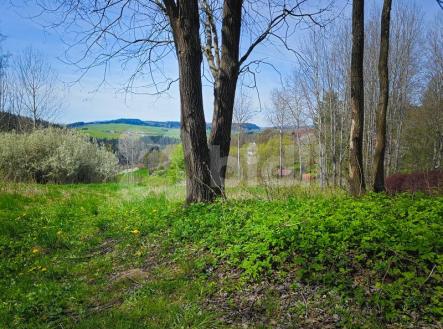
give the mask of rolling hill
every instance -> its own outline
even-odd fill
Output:
[[[88,124],[80,126],[75,128],[88,135],[95,138],[104,139],[116,139],[120,138],[122,134],[128,133],[140,136],[140,137],[147,136],[159,136],[168,137],[179,138],[180,133],[179,129],[175,128],[165,128],[149,126],[144,126],[131,124],[121,123],[95,123],[93,124]]]
[[[123,118],[121,119],[103,121],[83,122],[77,122],[67,125],[68,128],[73,128],[78,129],[91,137],[103,139],[118,139],[122,134],[127,133],[135,134],[141,137],[146,136],[162,136],[166,137],[179,138],[180,134],[180,123],[177,121],[144,121],[137,119],[127,119]],[[258,126],[251,123],[247,123],[242,126],[248,132],[256,132],[262,129]],[[208,122],[207,127],[209,131],[212,126]]]

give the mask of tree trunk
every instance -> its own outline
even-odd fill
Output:
[[[165,0],[165,4],[172,27],[179,67],[179,84],[181,108],[181,139],[183,144],[186,176],[186,203],[211,201],[214,196],[211,187],[209,152],[206,134],[206,124],[204,116],[201,75],[201,65],[202,57],[199,30],[199,9],[197,0],[190,0],[177,2]]]
[[[338,171],[339,176],[338,178],[339,182],[338,180],[339,187],[342,187],[342,171],[343,151],[343,140],[344,120],[344,110],[343,110],[341,115],[340,116],[340,131],[339,148],[339,152]]]
[[[303,174],[302,158],[301,149],[301,142],[299,132],[300,128],[298,124],[297,139],[298,152],[299,164],[299,179],[300,183],[302,182]]]
[[[279,134],[279,178],[282,178],[282,138],[283,134],[282,129],[280,129]]]
[[[395,173],[397,173],[399,169],[400,157],[401,138],[402,134],[403,123],[403,119],[401,116],[400,121],[397,127],[397,135],[395,149],[395,159],[393,171]]]
[[[381,21],[380,51],[378,68],[379,78],[380,97],[378,106],[378,110],[376,114],[376,141],[374,159],[374,181],[373,188],[375,192],[381,192],[385,190],[384,175],[384,165],[386,142],[386,118],[389,94],[389,81],[388,68],[389,46],[390,16],[392,0],[384,0]]]
[[[322,138],[322,120],[321,113],[319,113],[318,135],[319,149],[319,155],[320,175],[320,187],[324,187],[324,156]]]
[[[230,148],[232,122],[234,101],[239,70],[239,49],[241,26],[242,0],[224,0],[224,6],[222,28],[222,52],[220,66],[214,87],[214,109],[211,132],[209,140],[209,144],[211,163],[211,176],[214,190],[217,195],[222,195],[224,191],[227,162]]]
[[[439,141],[438,139],[439,146],[439,150],[436,157],[436,161],[434,167],[434,169],[439,169],[441,165],[441,161],[443,152],[443,134],[440,134]]]
[[[365,183],[363,169],[363,158],[362,153],[363,137],[364,115],[364,100],[363,77],[363,64],[364,42],[364,0],[353,0],[352,17],[352,44],[351,67],[351,120],[350,143],[349,176],[350,191],[352,195],[357,196],[363,194],[365,190]]]
[[[241,173],[240,156],[240,140],[241,126],[240,124],[239,132],[237,138],[237,160],[238,178],[240,181],[241,177]]]

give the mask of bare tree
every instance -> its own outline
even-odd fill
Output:
[[[389,46],[390,20],[392,0],[384,0],[383,8],[381,18],[380,52],[378,68],[379,76],[379,83],[380,95],[377,113],[376,114],[376,141],[374,159],[374,179],[373,188],[375,192],[381,192],[385,190],[384,177],[384,165],[386,142],[386,120],[389,95],[389,75],[388,66]]]
[[[364,118],[364,98],[363,75],[364,34],[364,0],[353,0],[352,15],[352,44],[351,67],[351,121],[350,142],[349,177],[350,191],[352,195],[357,196],[365,192],[365,182],[363,168],[363,159],[362,155]]]
[[[56,83],[56,75],[52,68],[44,58],[42,54],[31,48],[28,48],[19,56],[16,62],[16,66],[17,84],[15,92],[18,93],[17,98],[21,102],[16,105],[24,108],[22,112],[31,117],[34,130],[40,120],[53,120],[61,105]]]
[[[321,31],[314,30],[310,35],[303,49],[305,66],[303,64],[303,78],[301,82],[304,97],[309,114],[311,122],[315,127],[318,146],[318,158],[320,186],[324,187],[327,177],[326,136],[324,126],[323,117],[320,111],[320,105],[324,90],[324,64],[322,60],[326,52],[324,40],[324,36]]]
[[[10,97],[11,87],[11,76],[9,68],[9,55],[2,49],[2,44],[6,37],[0,33],[0,118],[1,126],[9,128],[10,124],[10,117],[7,112],[9,112],[9,107],[8,105]]]
[[[250,68],[251,64],[259,64],[265,61],[258,59],[250,60],[251,54],[261,44],[272,39],[281,43],[283,47],[294,52],[287,40],[300,24],[310,25],[321,25],[320,16],[330,8],[331,2],[323,8],[314,9],[306,6],[307,0],[299,0],[284,2],[269,0],[252,1],[234,0],[224,0],[222,5],[217,1],[201,0],[202,6],[205,38],[204,51],[214,83],[214,107],[211,133],[209,139],[211,154],[211,164],[213,177],[218,186],[217,193],[223,193],[227,161],[229,152],[233,110],[237,80],[241,73],[251,73],[255,78],[255,74]],[[248,35],[243,40],[242,48],[246,49],[244,53],[240,55],[241,35],[242,31]],[[220,30],[216,27],[221,20]],[[221,17],[216,13],[221,12]],[[221,44],[219,42],[221,34]]]
[[[211,1],[200,1],[200,9],[197,1],[155,0],[151,1],[129,0],[101,0],[97,1],[83,0],[72,1],[62,0],[35,0],[41,7],[43,12],[62,13],[62,19],[55,25],[62,24],[70,28],[78,26],[80,31],[73,45],[74,49],[82,48],[83,55],[72,62],[86,71],[101,65],[105,67],[105,75],[113,59],[119,59],[125,68],[135,66],[126,90],[138,91],[135,81],[137,77],[149,77],[156,92],[161,92],[168,89],[174,80],[166,77],[162,68],[163,59],[175,51],[178,61],[181,99],[182,139],[185,150],[187,173],[195,178],[188,178],[188,193],[203,194],[195,197],[188,195],[188,201],[201,201],[213,199],[208,194],[223,195],[227,159],[229,152],[235,93],[238,76],[243,72],[251,72],[250,63],[260,64],[261,60],[249,59],[254,49],[263,42],[271,38],[288,45],[286,41],[301,22],[307,25],[319,24],[315,18],[325,12],[328,7],[313,10],[311,6],[306,5],[307,0],[294,0],[283,4],[279,1],[239,1],[235,0]],[[201,79],[196,77],[196,73],[201,73],[200,61],[202,50],[206,58],[214,81],[214,107],[211,132],[207,146],[201,145],[206,137],[203,132],[204,124],[200,122],[204,117],[199,98],[201,93],[184,87],[182,80],[200,81],[194,88],[201,86]],[[244,39],[248,43],[241,47],[245,52],[240,56],[240,46],[242,28],[249,33]],[[200,18],[204,26],[204,42],[200,43],[199,22],[195,18]],[[191,63],[188,58],[184,62],[181,57],[192,49],[195,53]],[[197,98],[190,99],[186,94],[191,90]],[[291,17],[296,21],[293,25],[287,23]],[[183,65],[193,70],[185,72]],[[196,192],[194,187],[201,188],[202,192]],[[210,167],[210,173],[205,172],[205,167]],[[204,154],[207,148],[211,158]],[[199,41],[198,51],[194,42]],[[190,138],[198,138],[190,144]],[[193,26],[182,25],[185,21]],[[209,191],[203,186],[210,185]],[[193,102],[186,106],[185,101]],[[192,154],[198,150],[200,155]]]
[[[237,128],[237,164],[238,178],[241,179],[241,172],[240,149],[240,143],[242,132],[243,134],[244,125],[250,121],[254,116],[255,112],[252,107],[252,101],[251,97],[247,91],[243,87],[241,84],[240,89],[240,93],[236,95],[234,106],[233,118],[233,122]]]
[[[294,157],[297,152],[299,165],[299,180],[302,181],[303,170],[302,149],[301,135],[303,130],[306,126],[306,121],[307,117],[306,108],[303,101],[304,96],[301,84],[299,73],[295,70],[290,77],[278,92],[280,95],[280,101],[284,103],[280,105],[287,108],[287,124],[293,127],[294,144],[298,150],[294,150]]]
[[[288,127],[289,117],[289,109],[286,102],[284,93],[280,90],[276,89],[273,90],[271,95],[273,106],[267,113],[268,119],[275,129],[277,129],[279,134],[279,177],[282,178],[283,172],[283,136],[285,128]]]
[[[249,65],[261,63],[258,59],[249,60],[251,54],[257,46],[271,37],[287,46],[287,40],[300,23],[319,24],[315,18],[329,7],[312,10],[312,6],[303,6],[308,0],[294,0],[287,3],[271,0],[258,2],[230,0],[216,1],[201,1],[201,9],[196,1],[155,0],[151,1],[131,0],[122,1],[114,0],[79,0],[75,1],[61,0],[35,0],[41,7],[43,12],[61,12],[62,20],[54,25],[62,24],[75,31],[72,27],[79,27],[80,32],[73,44],[74,49],[82,48],[82,56],[72,61],[86,72],[103,64],[106,74],[112,60],[119,59],[125,68],[135,66],[126,90],[138,91],[135,81],[137,77],[148,78],[153,82],[147,87],[154,87],[157,93],[168,89],[175,80],[165,77],[161,62],[174,51],[178,61],[181,107],[182,139],[185,156],[187,179],[187,201],[210,201],[214,196],[223,194],[227,160],[229,152],[235,93],[238,76],[243,72],[251,72]],[[202,48],[207,59],[214,81],[214,107],[211,133],[207,142],[201,94],[201,78],[196,75],[201,72]],[[249,43],[241,47],[246,52],[240,55],[241,30],[249,27],[251,31],[245,39]],[[205,43],[200,43],[200,17],[204,23]],[[288,24],[289,18],[295,18],[295,25]]]
[[[422,85],[422,79],[420,73],[424,57],[422,53],[423,47],[422,41],[423,25],[421,11],[417,6],[409,4],[400,4],[397,2],[393,8],[392,23],[391,21],[389,70],[390,76],[390,88],[391,92],[388,105],[387,134],[389,137],[387,141],[386,158],[386,164],[387,175],[398,172],[402,155],[401,151],[403,147],[402,139],[403,133],[405,115],[408,108],[415,103],[419,96]]]
[[[442,165],[443,153],[443,113],[442,109],[443,105],[443,24],[440,18],[436,18],[433,27],[429,32],[427,36],[427,46],[428,52],[427,65],[427,71],[428,85],[424,92],[424,96],[422,100],[423,106],[428,112],[431,112],[430,119],[424,120],[428,123],[427,131],[432,137],[433,152],[432,153],[432,164],[434,169],[440,169]]]
[[[9,78],[7,73],[8,65],[8,55],[4,53],[2,48],[1,45],[4,39],[4,36],[0,34],[0,111],[2,112],[6,112],[6,108],[8,91],[8,78]]]
[[[329,184],[343,186],[344,164],[347,157],[347,150],[349,143],[344,136],[349,136],[350,107],[349,102],[350,87],[349,78],[351,41],[350,40],[350,27],[346,19],[344,25],[342,21],[330,25],[328,31],[321,29],[316,29],[309,33],[308,37],[303,46],[302,51],[304,59],[301,67],[301,71],[290,93],[291,97],[298,94],[297,89],[301,90],[302,95],[299,99],[306,123],[312,125],[316,134],[320,187]]]
[[[418,105],[419,94],[422,87],[423,59],[422,32],[421,13],[419,8],[408,2],[397,1],[392,7],[390,27],[388,67],[389,71],[389,100],[387,110],[386,125],[385,174],[389,175],[398,171],[401,165],[402,151],[405,147],[403,130],[407,110],[413,105]],[[382,12],[381,8],[373,7],[366,26],[364,74],[365,101],[364,140],[364,171],[367,181],[374,182],[374,167],[375,145],[377,132],[376,123],[378,102],[380,98],[378,66],[380,49],[380,19]]]

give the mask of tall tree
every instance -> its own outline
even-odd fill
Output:
[[[309,24],[320,25],[316,17],[326,11],[329,6],[315,10],[304,8],[308,0],[294,0],[282,3],[271,0],[250,2],[241,0],[224,0],[223,5],[221,31],[221,46],[219,42],[216,13],[219,6],[218,1],[201,0],[204,17],[206,43],[203,48],[214,82],[214,104],[212,126],[209,142],[211,158],[211,174],[213,181],[216,185],[215,190],[217,194],[223,194],[230,143],[234,101],[237,82],[239,75],[243,72],[250,72],[248,61],[255,48],[273,36],[277,42],[283,43],[284,48],[291,49],[287,42],[287,38],[293,33],[293,29],[299,24],[304,22],[304,18],[308,18]],[[240,57],[241,30],[249,27],[248,43],[242,47],[246,50]],[[287,21],[291,18],[298,20],[296,25],[292,25]],[[262,12],[257,11],[257,7],[267,8]],[[252,60],[257,65],[261,60]]]
[[[4,37],[0,32],[0,112],[5,112],[7,111],[6,105],[8,93],[9,86],[8,85],[8,76],[7,72],[8,66],[8,58],[9,56],[5,53],[4,52],[2,48],[2,43],[4,39]]]
[[[248,65],[252,62],[258,64],[260,60],[249,60],[250,55],[257,46],[271,37],[287,46],[286,40],[301,23],[318,24],[315,18],[330,7],[316,10],[305,0],[292,0],[287,3],[273,0],[264,0],[259,3],[239,0],[201,0],[199,5],[198,1],[158,0],[147,1],[135,0],[75,0],[27,0],[36,2],[45,13],[61,13],[61,20],[54,26],[67,26],[69,31],[75,30],[71,49],[77,58],[72,61],[86,72],[101,65],[105,67],[105,75],[112,60],[119,59],[124,69],[135,67],[126,89],[138,92],[137,77],[149,77],[157,93],[168,90],[175,79],[165,78],[165,72],[161,70],[163,59],[175,50],[178,61],[182,128],[181,132],[186,164],[188,202],[213,200],[213,195],[223,194],[227,160],[229,153],[234,100],[237,80],[242,70],[251,72]],[[214,82],[214,106],[211,132],[207,142],[201,96],[201,79],[196,77],[201,71],[202,48],[207,59]],[[249,27],[243,16],[249,16],[251,31],[246,39],[249,43],[240,47],[242,27]],[[200,39],[200,17],[204,24],[204,44]],[[288,24],[287,19],[293,17],[297,24]],[[245,49],[244,55],[240,56],[240,48]],[[221,28],[221,45],[218,37]],[[261,12],[256,7],[266,9]]]
[[[171,25],[178,62],[179,70],[179,82],[181,110],[181,138],[184,150],[186,178],[186,199],[187,203],[194,202],[210,201],[214,196],[211,186],[210,161],[206,133],[206,123],[204,115],[201,76],[201,67],[202,55],[200,47],[199,20],[198,0],[192,0],[175,2],[171,0],[164,0],[165,9]]]
[[[389,73],[388,69],[389,49],[390,20],[391,12],[392,0],[384,0],[383,8],[381,18],[380,50],[378,67],[379,81],[379,93],[380,91],[378,109],[376,115],[376,141],[374,159],[374,179],[373,188],[375,192],[381,192],[385,190],[384,177],[384,164],[386,144],[386,119],[389,95]]]
[[[293,71],[283,86],[273,92],[273,97],[274,107],[283,107],[285,114],[282,118],[287,121],[282,123],[287,127],[291,127],[293,130],[292,134],[294,138],[294,164],[298,163],[298,178],[300,182],[302,181],[304,164],[302,155],[303,151],[303,139],[303,135],[306,135],[307,127],[306,121],[308,116],[307,106],[303,103],[305,95],[303,90],[300,72]],[[278,126],[275,113],[270,119],[272,124]],[[296,172],[294,169],[294,179]]]
[[[215,188],[216,193],[220,195],[224,193],[224,185],[231,138],[231,132],[235,94],[239,71],[239,55],[243,0],[225,0],[223,7],[221,53],[216,52],[219,64],[211,63],[211,56],[213,55],[206,52],[208,60],[213,70],[214,82],[214,105],[211,132],[208,143],[209,144],[211,159],[211,174]],[[213,16],[213,12],[207,9],[206,14],[210,30],[207,29],[207,38],[212,37],[212,41],[216,35],[216,29]],[[216,44],[218,39],[210,42]],[[208,9],[206,1],[203,1]]]
[[[364,45],[364,0],[353,0],[352,13],[352,43],[351,66],[351,125],[349,151],[349,179],[350,191],[352,195],[357,196],[365,192],[365,182],[363,168],[363,153],[362,149],[363,143],[364,111],[363,65]]]
[[[16,63],[17,77],[17,92],[21,94],[20,98],[21,100],[20,106],[23,108],[22,112],[31,117],[34,129],[37,127],[40,120],[53,120],[61,106],[61,101],[57,90],[55,73],[51,66],[46,60],[42,54],[31,48],[27,48],[18,58]]]

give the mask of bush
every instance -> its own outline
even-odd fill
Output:
[[[118,161],[115,155],[93,141],[91,143],[88,138],[73,130],[50,128],[33,131],[25,134],[11,133],[0,134],[0,176],[6,180],[25,182],[32,181],[40,183],[81,183],[110,181],[117,173],[117,167]]]
[[[407,174],[397,174],[390,176],[386,178],[386,189],[388,193],[393,194],[401,192],[421,192],[429,194],[435,193],[439,193],[443,192],[443,171],[433,170],[435,171],[423,172],[418,172]]]
[[[166,174],[170,181],[170,182],[174,184],[184,179],[185,176],[184,171],[185,173],[184,164],[184,157],[183,148],[181,144],[174,146],[170,156],[170,162],[169,167],[167,170]]]

